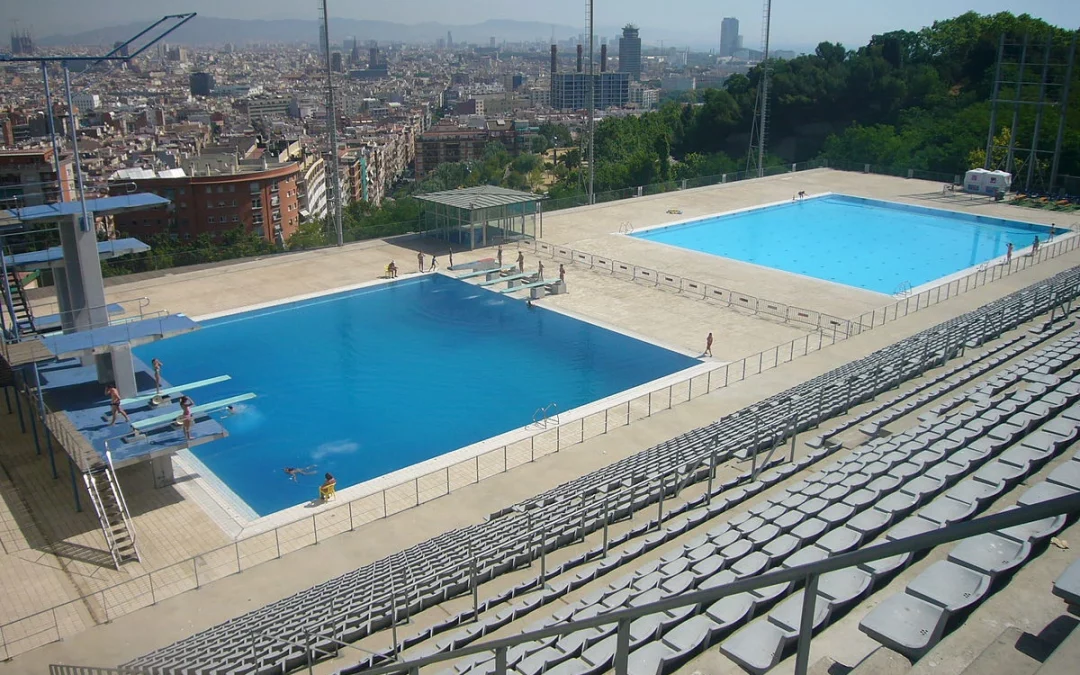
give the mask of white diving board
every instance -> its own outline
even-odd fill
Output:
[[[541,281],[511,287],[504,289],[498,289],[497,292],[504,294],[521,290],[525,290],[544,286],[553,285],[554,281],[541,280]]]
[[[535,277],[535,273],[531,272],[529,273],[521,273],[489,280],[483,281],[478,284],[480,286],[488,286],[500,283]]]
[[[176,420],[181,412],[179,409],[172,412],[137,421],[131,423],[132,428],[138,432],[170,425]],[[193,417],[198,414],[222,409],[234,404],[250,400],[257,396],[253,393],[244,394],[192,407],[191,412]]]
[[[517,269],[517,265],[506,265],[502,267],[483,270],[479,270],[455,276],[456,278],[462,280],[494,273],[508,272]]]
[[[163,396],[180,393],[227,381],[232,377],[228,375],[222,375],[198,381],[184,385],[176,386],[160,390],[160,394],[156,392],[151,394],[138,396],[121,400],[121,406],[132,406],[141,404],[151,400],[158,395]]]

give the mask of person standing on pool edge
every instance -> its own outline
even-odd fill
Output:
[[[422,251],[417,253],[418,266],[418,270],[421,274],[425,271],[424,266],[424,255]]]
[[[503,264],[503,252],[501,244],[498,245],[496,254],[497,256],[497,262],[500,269],[502,268]]]
[[[517,259],[518,269],[519,267],[519,273],[523,274],[524,270],[524,264],[525,264],[523,252],[519,251]]]
[[[1007,245],[1005,264],[1010,264],[1011,262],[1013,251],[1013,245],[1010,241]]]
[[[703,356],[707,356],[712,357],[712,347],[714,340],[713,333],[709,332],[706,339],[706,347]]]

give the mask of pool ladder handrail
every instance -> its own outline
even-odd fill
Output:
[[[634,230],[633,224],[629,221],[625,221],[620,224],[619,229],[619,234],[631,234]]]
[[[539,408],[534,412],[533,421],[534,425],[546,427],[549,420],[552,421],[558,426],[559,422],[558,406],[554,401],[546,406]],[[550,413],[553,408],[555,413]]]
[[[893,296],[901,299],[909,297],[913,293],[913,289],[909,281],[906,280],[899,283],[894,292]]]

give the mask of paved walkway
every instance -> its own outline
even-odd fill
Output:
[[[28,672],[20,665],[59,659],[102,665],[116,664],[217,622],[457,526],[472,523],[500,507],[539,492],[704,423],[940,321],[1080,262],[1076,251],[858,337],[678,407],[386,519],[169,600],[0,665],[0,672]],[[5,439],[0,478],[0,541],[5,545],[0,564],[0,624],[135,576],[148,569],[170,568],[176,587],[188,587],[197,573],[201,583],[234,570],[230,547],[216,557],[203,554],[231,541],[202,508],[210,505],[188,482],[153,491],[145,466],[120,471],[145,561],[113,571],[93,511],[74,514],[66,460],[58,458],[59,479],[52,479],[47,458],[35,455],[30,434],[20,435],[14,415],[0,415],[0,431]],[[151,310],[164,308],[197,316],[368,281],[380,276],[390,258],[404,271],[415,263],[416,247],[432,250],[433,242],[407,239],[286,255],[109,285],[110,303],[149,296]],[[567,295],[542,300],[552,306],[695,353],[702,351],[705,332],[717,333],[716,359],[729,361],[803,334],[803,329],[572,266]],[[937,184],[824,170],[644,198],[545,216],[545,235],[595,253],[645,243],[609,234],[629,212],[642,224],[670,219],[665,210],[680,207],[685,217],[787,198],[796,190],[842,192],[918,200]],[[703,265],[696,254],[684,252],[669,264],[688,276],[824,311],[860,310],[884,304],[879,295],[833,285],[791,284],[790,275],[724,261]],[[101,620],[124,603],[144,604],[146,589],[131,588],[130,594],[73,604],[61,618],[70,635]],[[969,206],[953,199],[950,205],[1034,220],[1049,214],[981,202]],[[669,262],[652,260],[652,247],[623,251],[660,269]],[[476,258],[493,255],[489,250],[472,252]]]

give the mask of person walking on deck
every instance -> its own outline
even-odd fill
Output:
[[[111,384],[105,388],[105,394],[110,397],[111,415],[111,420],[108,426],[114,426],[118,415],[123,417],[125,422],[130,423],[130,419],[128,415],[121,405],[121,398],[118,390],[114,384]]]

